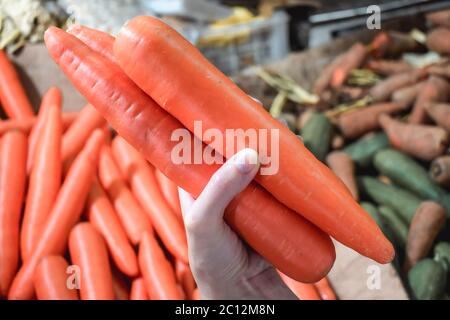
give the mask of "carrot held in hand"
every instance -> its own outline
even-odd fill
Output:
[[[444,226],[446,221],[446,212],[444,208],[436,202],[430,201],[424,201],[419,207],[416,212],[410,225],[408,234],[404,267],[404,271],[408,271],[420,260],[427,256],[437,236]]]
[[[433,161],[430,166],[429,174],[432,180],[436,183],[442,186],[449,187],[450,187],[450,156],[446,155],[447,156],[441,156],[433,160]]]
[[[138,268],[137,257],[132,247],[112,205],[105,192],[97,180],[95,180],[89,193],[87,207],[87,218],[94,227],[104,238],[112,258],[119,270],[128,276],[132,277],[136,276],[139,272]]]
[[[9,118],[22,120],[26,118],[31,117],[34,115],[32,107],[25,92],[15,68],[5,52],[0,49],[0,103],[4,109]]]
[[[288,277],[280,272],[279,273],[283,281],[294,294],[301,300],[321,300],[321,299],[318,292],[316,288],[313,284],[302,283]]]
[[[165,200],[160,190],[155,177],[154,170],[137,151],[122,138],[118,136],[114,140],[112,146],[117,162],[124,177],[126,177],[132,189],[134,195],[149,217],[158,234],[169,252],[182,261],[188,264],[188,255],[187,242],[183,226]]]
[[[328,165],[333,171],[343,182],[345,184],[355,200],[357,201],[359,199],[357,186],[355,178],[355,166],[353,161],[350,156],[346,153],[342,151],[335,151],[330,153],[327,157],[326,161]]]
[[[33,296],[33,280],[35,269],[41,258],[47,255],[58,254],[63,254],[67,245],[68,236],[72,228],[79,219],[87,196],[89,192],[96,170],[100,149],[104,142],[104,136],[100,130],[94,131],[81,152],[74,161],[62,185],[52,209],[47,218],[47,222],[43,228],[29,257],[23,264],[14,280],[8,296],[9,299],[31,299]]]
[[[171,141],[172,132],[184,127],[146,95],[111,61],[91,50],[76,38],[56,28],[50,28],[46,33],[46,44],[50,53],[80,92],[104,115],[112,126],[137,149],[156,167],[161,170],[175,183],[195,197],[199,195],[212,176],[218,169],[220,165],[194,164],[185,163],[178,165],[173,164],[170,154],[178,143]],[[331,267],[335,257],[334,248],[330,238],[317,228],[277,201],[268,193],[256,184],[252,183],[235,198],[225,212],[225,218],[228,224],[255,250],[278,268],[293,278],[310,282],[317,281],[327,274]],[[80,62],[84,68],[76,68],[68,61],[72,59]],[[156,128],[151,135],[145,133]]]
[[[24,261],[28,259],[31,251],[40,237],[40,233],[47,221],[47,218],[51,210],[59,191],[61,183],[62,169],[61,149],[62,135],[61,105],[56,103],[49,106],[39,114],[40,121],[43,125],[39,133],[36,147],[34,151],[34,156],[33,165],[29,182],[27,197],[21,232],[21,256]]]
[[[8,131],[0,140],[0,297],[6,296],[18,267],[19,259],[19,244],[20,240],[19,233],[21,213],[26,182],[27,135],[19,131]]]
[[[444,103],[429,103],[424,106],[426,111],[436,124],[442,128],[443,128],[449,132],[450,132],[450,104]]]
[[[391,145],[400,150],[422,160],[429,161],[444,153],[449,143],[449,137],[447,132],[441,128],[432,126],[403,123],[393,119],[389,116],[383,113],[379,118],[380,124],[388,136]]]
[[[76,288],[68,288],[68,279],[69,275],[67,272],[69,266],[66,260],[61,255],[50,255],[41,259],[36,268],[36,273],[34,279],[34,283],[37,300],[78,300],[78,293]]]
[[[327,277],[325,277],[322,279],[314,284],[322,300],[336,300],[337,298],[335,293],[331,286]]]
[[[76,225],[72,230],[69,237],[69,250],[72,262],[80,268],[80,298],[83,300],[114,300],[114,294],[112,280],[112,274],[105,242],[101,236],[90,223],[84,222]]]
[[[102,150],[99,162],[99,178],[103,188],[107,191],[121,222],[130,241],[135,245],[139,243],[144,232],[148,230],[152,231],[152,225],[150,220],[141,207],[127,185],[125,180],[122,175],[117,164],[113,157],[110,147],[105,145]]]
[[[173,29],[156,19],[149,17],[135,17],[121,31],[114,44],[114,53],[125,73],[161,106],[182,123],[188,129],[193,132],[195,121],[201,120],[203,130],[214,129],[219,130],[224,138],[222,146],[227,146],[225,131],[230,128],[239,129],[265,130],[267,141],[271,141],[271,133],[277,132],[277,143],[279,154],[269,146],[258,145],[258,155],[276,155],[280,161],[277,173],[256,176],[256,180],[276,198],[285,205],[306,218],[339,241],[380,262],[384,263],[392,260],[394,253],[393,249],[376,224],[352,198],[349,192],[337,177],[308,151],[295,134],[274,118],[258,103],[252,99],[203,57],[199,51]],[[236,150],[230,148],[221,151],[219,140],[209,141],[204,137],[206,142],[218,152],[228,158],[248,145],[243,144]],[[176,182],[165,169],[163,173]]]
[[[149,300],[145,285],[145,280],[141,277],[134,279],[131,284],[130,300]]]
[[[174,271],[170,263],[165,256],[163,251],[151,232],[145,232],[142,238],[139,249],[139,261],[140,269],[144,279],[148,295],[153,300],[178,300],[183,299],[177,285]]]

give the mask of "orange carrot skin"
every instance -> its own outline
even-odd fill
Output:
[[[63,257],[59,255],[52,255],[42,258],[37,266],[34,281],[37,300],[78,300],[78,294],[76,289],[69,289],[67,285],[68,274],[66,272],[69,265]]]
[[[177,185],[175,184],[160,171],[157,169],[155,169],[155,175],[162,193],[163,193],[164,197],[172,210],[177,216],[182,221],[181,209]]]
[[[83,222],[76,225],[71,232],[69,238],[69,249],[72,263],[80,267],[80,298],[83,300],[114,300],[115,297],[113,288],[111,268],[109,262],[107,250],[104,240],[91,224],[86,222]]]
[[[219,129],[225,138],[225,131],[230,128],[278,130],[279,134],[279,172],[272,175],[260,175],[255,179],[281,202],[341,242],[361,253],[381,263],[387,263],[393,259],[394,251],[391,243],[386,239],[377,225],[354,200],[337,177],[308,151],[295,134],[265,111],[263,107],[243,92],[227,77],[206,60],[197,49],[175,31],[160,21],[150,17],[135,17],[121,31],[114,44],[115,55],[125,73],[160,105],[193,132],[195,120],[202,120],[203,129]],[[225,154],[214,141],[206,141],[221,154]],[[259,146],[259,154],[271,154],[270,148],[265,149]],[[170,177],[167,171],[163,173]],[[228,143],[223,141],[224,147]]]
[[[0,119],[0,135],[2,135],[6,132],[12,130],[17,130],[21,131],[25,133],[29,133],[31,131],[37,120],[37,117],[30,117],[23,120],[12,119],[1,121]],[[65,112],[62,116],[63,122],[63,126],[64,130],[72,124],[75,118],[79,114],[76,112]]]
[[[173,181],[196,198],[220,165],[194,165],[186,164],[174,165],[170,157],[171,152],[176,145],[170,138],[173,131],[184,127],[158,106],[128,79],[121,70],[107,59],[91,50],[76,38],[56,28],[49,28],[46,33],[46,44],[51,55],[77,88],[107,119],[110,124],[154,165],[158,168],[165,168],[165,174]],[[255,250],[281,270],[292,277],[303,281],[316,282],[328,273],[335,259],[335,252],[330,238],[314,226],[278,202],[260,187],[253,183],[234,199],[226,214],[226,220],[235,231]],[[145,134],[150,130],[157,127],[158,131],[151,134]],[[68,63],[76,60],[76,64]],[[89,60],[83,59],[88,55]],[[91,89],[95,84],[96,90]],[[82,64],[83,68],[78,67]]]
[[[134,245],[138,244],[144,232],[148,230],[152,231],[152,225],[150,220],[141,207],[131,192],[122,176],[118,167],[112,155],[111,148],[105,145],[102,150],[99,163],[99,175],[100,181],[103,187],[108,193],[117,213],[130,240]]]
[[[186,263],[188,263],[188,253],[187,242],[184,228],[166,202],[159,188],[154,174],[154,170],[137,151],[122,138],[116,137],[112,145],[115,157],[123,175],[127,178],[132,189],[133,193],[140,204],[148,214],[156,231],[162,240],[167,249],[176,257]]]
[[[360,43],[355,43],[344,55],[344,57],[340,64],[334,70],[331,79],[331,87],[334,89],[339,89],[345,82],[348,76],[352,70],[359,67],[364,61],[367,55],[367,51],[365,46]]]
[[[113,53],[113,49],[114,37],[107,33],[99,31],[98,30],[75,24],[72,24],[67,31],[75,36],[88,46],[94,51],[99,53],[104,56],[111,61],[116,62],[116,59]]]
[[[33,278],[35,269],[41,258],[47,255],[56,254],[63,254],[67,245],[68,236],[72,228],[79,219],[96,171],[100,150],[104,142],[104,137],[102,131],[96,130],[92,134],[82,151],[77,157],[72,165],[60,190],[51,212],[47,218],[47,222],[40,234],[38,241],[35,245],[28,259],[24,263],[15,277],[8,296],[9,299],[31,299],[34,293],[33,286]]]
[[[182,287],[186,296],[190,299],[192,299],[196,285],[190,266],[181,261],[177,260],[175,262],[175,270],[176,278],[178,282]]]
[[[70,158],[77,155],[80,150],[82,149],[84,144],[94,130],[100,127],[105,124],[104,118],[97,112],[95,108],[88,104],[80,111],[78,117],[74,122],[67,130],[64,134],[63,139],[62,150],[62,154],[63,162]]]
[[[42,127],[39,133],[36,148],[33,152],[34,156],[33,167],[31,172],[21,233],[21,250],[22,260],[27,260],[37,240],[51,210],[60,188],[62,172],[61,146],[62,138],[62,133],[61,104],[52,104],[38,116],[43,118],[37,121],[42,123]]]
[[[34,159],[34,155],[38,139],[43,126],[45,125],[43,119],[45,118],[45,114],[51,106],[56,105],[61,109],[62,103],[62,97],[61,92],[57,87],[52,87],[44,94],[39,110],[40,115],[42,112],[42,116],[39,116],[31,130],[29,136],[29,142],[27,164],[27,173],[29,174],[31,171],[31,167],[33,163]]]
[[[119,270],[128,276],[133,277],[139,273],[137,259],[136,255],[118,218],[116,213],[105,192],[97,180],[95,180],[88,196],[87,213],[88,220],[94,227],[104,238],[115,264]]]
[[[149,300],[145,285],[145,283],[144,278],[140,277],[133,280],[131,285],[130,300]]]
[[[313,284],[302,283],[292,279],[281,273],[280,274],[280,275],[283,281],[296,296],[301,300],[321,300],[321,299],[317,290]]]
[[[165,256],[163,251],[154,237],[150,232],[145,232],[142,238],[139,249],[139,264],[145,283],[148,295],[153,300],[181,300],[182,296],[178,286],[177,285],[174,271],[170,263]]]
[[[335,293],[331,286],[327,277],[325,277],[318,282],[314,284],[322,300],[336,300],[337,298]]]
[[[0,49],[0,102],[9,118],[16,119],[24,119],[28,117],[32,117],[34,115],[32,107],[21,84],[17,73],[12,63],[9,59],[4,51]]]
[[[26,177],[27,136],[19,131],[9,131],[0,139],[0,297],[6,296],[18,267],[19,257],[19,228],[23,198],[25,189]]]

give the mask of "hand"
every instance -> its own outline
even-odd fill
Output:
[[[244,149],[228,160],[213,176],[196,201],[187,193],[180,188],[180,198],[184,221],[187,233],[190,265],[195,279],[198,285],[202,299],[296,299],[295,295],[285,285],[274,268],[264,259],[246,246],[223,220],[224,210],[232,199],[247,187],[259,170],[258,154],[253,149]]]

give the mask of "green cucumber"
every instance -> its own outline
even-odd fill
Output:
[[[378,210],[381,216],[385,223],[392,232],[394,239],[395,237],[395,242],[400,248],[405,248],[407,240],[408,234],[408,226],[399,215],[399,214],[389,207],[385,206],[380,206]]]
[[[371,133],[361,138],[355,142],[347,146],[344,150],[353,160],[356,163],[361,167],[367,167],[372,163],[372,159],[376,152],[389,146],[389,140],[384,132],[380,132],[376,133]]]
[[[450,243],[446,242],[439,242],[434,248],[434,260],[440,262],[449,273],[450,271]]]
[[[368,176],[360,176],[358,179],[358,185],[362,193],[366,194],[378,204],[389,207],[395,210],[408,225],[409,225],[414,215],[422,200],[411,193],[393,184],[389,185],[382,182],[375,178]]]
[[[441,204],[446,210],[448,215],[450,215],[450,195],[444,190],[435,184],[430,178],[427,171],[419,164],[414,160],[402,152],[390,148],[378,151],[374,156],[373,163],[376,169],[382,174],[390,178],[395,184],[404,188],[416,194],[423,199],[433,200]]]
[[[412,296],[414,299],[421,300],[434,300],[443,298],[446,284],[447,276],[446,272],[442,265],[432,259],[427,258],[420,261],[410,270],[407,277]]]
[[[331,123],[327,117],[321,113],[315,112],[317,113],[312,114],[310,118],[302,129],[301,134],[304,144],[314,155],[317,158],[323,162],[330,149],[331,138],[333,132],[333,128]]]

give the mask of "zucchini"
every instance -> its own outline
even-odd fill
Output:
[[[414,215],[422,200],[411,193],[393,184],[389,185],[382,182],[375,178],[368,176],[360,176],[358,179],[358,185],[361,191],[375,201],[379,205],[387,206],[395,210],[407,224],[408,227]]]
[[[331,123],[327,117],[321,113],[315,112],[311,116],[304,126],[301,131],[301,135],[304,143],[308,150],[312,152],[316,158],[323,162],[330,149],[331,138],[333,132],[333,128]]]
[[[412,297],[418,300],[434,300],[443,298],[446,284],[447,276],[446,272],[442,265],[432,259],[427,258],[420,261],[410,270],[407,277]]]
[[[423,199],[433,200],[441,204],[446,209],[448,217],[450,214],[450,197],[447,192],[432,182],[427,171],[419,164],[414,160],[402,152],[390,148],[388,149],[380,150],[374,155],[373,163],[376,169],[382,174],[390,178],[395,184],[404,188],[416,194]]]
[[[406,245],[408,234],[408,227],[406,223],[402,219],[399,214],[389,207],[381,206],[378,210],[383,220],[390,230],[392,230],[392,234],[395,239],[395,243],[399,245],[399,247],[404,248],[406,247]]]
[[[344,150],[353,160],[356,163],[361,167],[367,167],[372,163],[372,159],[376,152],[389,146],[389,140],[384,132],[380,132],[376,133],[370,133],[361,138],[355,142],[347,146]]]
[[[434,251],[434,260],[440,262],[449,273],[450,271],[450,243],[446,242],[440,242],[435,246]]]

